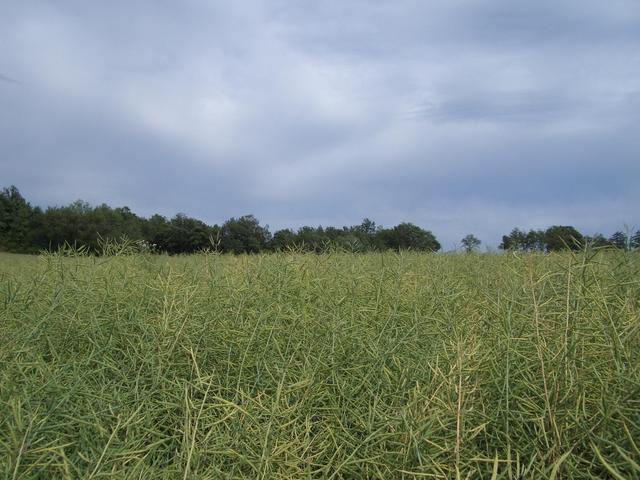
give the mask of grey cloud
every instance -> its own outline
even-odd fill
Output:
[[[325,50],[329,53],[340,51],[366,55],[391,53],[400,57],[419,53],[430,48],[447,50],[452,47],[474,50],[485,49],[518,52],[523,47],[545,48],[582,47],[605,43],[637,42],[637,25],[640,18],[640,10],[634,0],[616,1],[607,3],[571,1],[559,3],[551,1],[529,2],[514,2],[507,0],[491,0],[459,2],[437,1],[401,0],[394,2],[374,2],[360,1],[338,2],[317,2],[310,6],[307,2],[286,2],[278,13],[287,20],[285,31],[310,48]]]
[[[507,122],[516,122],[533,121],[561,116],[567,112],[580,108],[581,104],[579,100],[547,92],[525,92],[519,93],[505,92],[498,94],[494,92],[483,92],[473,95],[444,99],[438,103],[432,103],[426,102],[410,112],[410,116],[417,119],[424,118],[436,121],[465,121],[469,120]]]
[[[0,81],[1,81],[14,84],[21,84],[21,82],[13,78],[0,74]]]
[[[42,0],[31,2],[6,2],[0,6],[0,174],[2,186],[14,183],[39,205],[68,203],[79,197],[94,203],[126,204],[141,214],[186,212],[212,223],[251,212],[273,227],[357,223],[364,215],[386,225],[411,220],[433,230],[447,246],[471,230],[492,244],[515,225],[530,228],[561,222],[604,232],[639,221],[631,206],[640,187],[638,159],[640,8],[635,1],[510,2],[506,0],[463,2],[403,0],[396,2],[346,1],[342,2],[252,1],[240,4],[191,0],[185,2],[153,1],[96,3]]]

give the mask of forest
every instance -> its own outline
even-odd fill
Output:
[[[319,252],[334,248],[355,252],[397,250],[438,251],[443,247],[433,233],[412,223],[402,223],[390,228],[384,228],[366,217],[359,225],[338,227],[328,226],[306,226],[296,229],[287,228],[271,232],[252,215],[231,218],[221,224],[210,225],[180,212],[169,219],[157,213],[148,218],[137,215],[126,206],[114,208],[106,204],[94,206],[80,200],[65,206],[52,206],[45,208],[31,205],[14,185],[0,191],[0,251],[19,253],[37,253],[43,251],[54,251],[66,245],[85,248],[88,252],[99,253],[107,239],[129,239],[145,250],[153,252],[175,254],[213,250],[226,253],[253,253],[289,250]],[[525,231],[515,228],[503,237],[499,249],[525,251],[557,251],[565,249],[579,249],[588,244],[598,247],[609,247],[628,250],[640,248],[640,231],[630,232],[617,231],[608,237],[602,234],[585,235],[572,226],[556,225],[543,230]],[[479,248],[480,240],[470,233],[460,241],[464,249],[470,251]]]

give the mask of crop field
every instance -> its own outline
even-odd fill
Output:
[[[173,257],[138,253],[98,257],[71,252],[36,256],[0,255],[0,478],[255,479],[423,479],[640,478],[640,257],[636,252],[608,252],[541,254],[297,253],[233,256],[210,253]]]

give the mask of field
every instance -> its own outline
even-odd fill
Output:
[[[97,257],[50,254],[34,257],[0,254],[0,474],[1,478],[270,479],[301,478],[355,479],[482,478],[640,478],[640,255],[626,252],[470,255],[370,253],[284,254],[233,256],[210,254],[171,257],[140,254]]]

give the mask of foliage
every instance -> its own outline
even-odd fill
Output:
[[[584,245],[584,238],[573,226],[552,226],[547,229],[544,234],[544,239],[547,251],[558,251],[566,249],[579,250]]]
[[[330,251],[364,252],[393,250],[438,251],[442,247],[432,232],[411,223],[402,223],[390,228],[384,228],[366,217],[359,225],[338,227],[304,226],[297,229],[280,229],[273,234],[252,215],[229,219],[221,225],[211,225],[181,213],[170,219],[157,214],[147,218],[139,217],[126,206],[113,208],[105,204],[94,207],[80,200],[66,206],[50,207],[43,211],[38,207],[31,207],[15,186],[0,191],[0,251],[35,253],[44,250],[53,251],[68,246],[85,248],[93,254],[101,253],[101,242],[108,240],[126,239],[146,245],[149,252],[176,254],[213,250],[224,253],[253,254],[265,251],[302,251],[319,253]],[[501,249],[534,252],[580,249],[587,245],[600,248],[611,247],[622,249],[640,248],[640,233],[615,232],[608,240],[602,235],[584,236],[572,226],[553,226],[545,230],[531,230],[527,232],[516,228],[502,238]],[[479,241],[471,234],[461,241],[466,251],[471,251],[479,247]]]
[[[41,212],[38,208],[33,208],[23,197],[15,186],[3,189],[0,193],[0,250],[4,250],[24,253],[31,252],[38,249],[33,245],[37,242],[36,233],[39,229]]]
[[[616,248],[623,249],[628,249],[630,245],[630,239],[627,234],[621,231],[616,231],[609,239],[610,245]]]
[[[472,234],[467,234],[461,241],[461,243],[466,252],[469,253],[473,251],[479,247],[481,243],[481,241],[476,237]]]
[[[432,233],[421,228],[411,223],[402,223],[391,229],[379,231],[385,246],[390,249],[397,250],[434,251],[440,250],[441,246]]]
[[[277,251],[286,251],[294,247],[296,242],[296,234],[290,229],[282,229],[275,232],[270,243],[270,249]]]
[[[136,239],[142,239],[142,219],[130,211],[129,207],[112,208],[105,204],[93,208],[87,203],[79,200],[66,207],[55,207],[49,208],[43,213],[41,221],[40,241],[38,247],[42,248],[57,249],[66,244],[87,246],[91,251],[98,251],[101,238],[108,238],[115,239],[125,237]]]
[[[525,232],[517,228],[513,229],[511,233],[502,237],[502,242],[499,247],[504,250],[516,250],[533,252],[571,250],[577,250],[581,249],[588,243],[597,246],[602,246],[603,237],[597,233],[594,237],[585,237],[572,226],[552,226],[544,231],[540,230],[532,230]]]
[[[597,248],[602,248],[607,247],[611,245],[609,241],[600,233],[597,233],[592,236],[585,235],[584,238],[585,245]]]
[[[638,316],[640,256],[617,250],[520,255],[437,255],[414,252],[354,254],[341,253],[234,256],[207,253],[174,257],[136,253],[132,243],[108,246],[103,257],[87,256],[87,250],[71,246],[40,256],[0,255],[0,478],[103,478],[318,478],[379,479],[444,478],[524,479],[549,478],[638,478],[640,371]]]
[[[200,220],[181,213],[168,220],[163,216],[156,214],[147,219],[135,215],[128,207],[112,208],[105,204],[95,207],[79,200],[67,206],[47,208],[44,212],[30,206],[15,187],[5,188],[0,196],[0,249],[15,252],[36,252],[42,250],[54,251],[67,246],[86,248],[88,252],[101,253],[101,242],[105,239],[128,239],[135,242],[143,242],[151,252],[164,252],[172,254],[187,253],[210,250],[240,254],[253,254],[268,250],[277,251],[292,249],[319,253],[333,249],[361,252],[390,249],[436,250],[441,247],[432,233],[411,224],[401,224],[391,229],[383,229],[367,218],[360,225],[340,228],[303,226],[295,232],[289,229],[280,230],[272,237],[267,226],[262,226],[252,214],[229,219],[220,226],[216,225],[210,226]]]
[[[167,242],[165,246],[160,245],[161,249],[170,253],[191,253],[212,247],[210,239],[213,232],[212,228],[208,226],[203,222],[197,219],[189,217],[184,214],[178,214],[170,220]]]
[[[525,232],[515,227],[510,234],[502,237],[502,243],[500,244],[500,248],[506,250],[517,250],[533,252],[543,251],[546,249],[545,232],[538,230],[530,230],[529,232]]]
[[[260,226],[259,221],[252,215],[246,215],[237,219],[231,218],[223,224],[221,231],[222,238],[221,243],[222,249],[227,252],[238,253],[258,253],[266,248],[271,238],[268,228]]]

